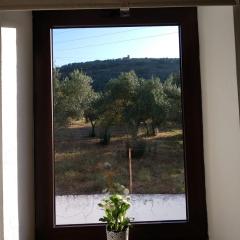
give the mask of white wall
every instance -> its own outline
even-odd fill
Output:
[[[31,12],[0,12],[0,27],[4,27],[6,31],[2,31],[2,35],[8,32],[6,28],[16,29],[17,55],[17,66],[14,66],[14,56],[10,59],[2,58],[2,98],[4,106],[2,108],[2,125],[3,129],[1,139],[5,140],[10,140],[8,147],[6,141],[1,145],[1,161],[7,170],[5,177],[3,173],[3,193],[5,193],[3,200],[5,222],[4,223],[4,231],[5,240],[34,240],[34,191],[33,187],[34,183],[33,171],[34,173],[33,162],[33,111],[32,88],[33,83],[32,79],[32,19]],[[14,151],[14,142],[17,142],[17,152]],[[17,84],[11,76],[15,76],[14,72],[16,72]],[[16,114],[16,119],[14,119],[8,114]],[[9,128],[9,135],[3,132]],[[8,44],[5,40],[5,45],[11,47],[10,42]],[[5,71],[9,71],[9,76],[4,74]],[[12,167],[12,172],[10,168],[12,163],[16,163]],[[17,166],[16,174],[13,172]],[[9,98],[12,99],[12,103],[10,104]],[[9,206],[10,202],[15,206]],[[11,122],[14,123],[11,129]],[[18,233],[13,233],[13,231],[18,231]],[[15,124],[17,124],[16,128],[14,129]],[[14,196],[13,200],[10,196]],[[16,87],[16,93],[14,90]],[[10,91],[6,89],[11,89]]]
[[[240,132],[237,89],[234,28],[232,7],[199,7],[198,11],[199,17],[200,58],[201,64],[203,111],[204,143],[206,184],[208,213],[209,231],[210,240],[236,240],[240,239],[240,143]]]
[[[202,82],[203,110],[204,138],[206,178],[207,199],[210,240],[236,240],[240,239],[240,168],[240,132],[238,110],[237,88],[233,22],[232,7],[199,7],[199,26]],[[34,230],[33,152],[32,123],[33,116],[32,105],[32,53],[31,14],[28,12],[0,12],[0,26],[17,27],[18,58],[18,73],[17,77],[18,81],[18,154],[19,206],[20,240],[34,240]],[[0,205],[1,203],[1,190],[0,192]],[[0,222],[0,232],[1,230],[1,220]],[[7,240],[16,240],[14,239],[4,239]]]

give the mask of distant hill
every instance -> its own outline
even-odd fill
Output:
[[[179,59],[173,58],[132,58],[126,57],[126,58],[106,60],[101,61],[99,60],[81,63],[73,63],[62,66],[58,68],[61,75],[63,79],[71,72],[76,69],[81,70],[93,78],[93,85],[94,89],[98,91],[103,90],[107,82],[111,79],[118,77],[121,72],[128,72],[134,70],[138,76],[146,79],[150,79],[152,77],[159,77],[163,81],[172,73],[179,73]]]

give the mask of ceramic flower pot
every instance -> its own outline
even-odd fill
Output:
[[[129,229],[125,230],[127,231],[117,232],[115,232],[106,230],[107,236],[107,240],[128,240],[129,238],[128,239],[129,233]]]

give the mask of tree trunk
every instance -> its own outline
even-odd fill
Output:
[[[111,135],[110,134],[108,126],[107,128],[106,126],[103,133],[104,134],[100,136],[100,143],[104,145],[106,145],[110,144]]]
[[[133,187],[132,172],[132,155],[131,157],[132,149],[130,148],[128,148],[128,153],[129,167],[129,191],[131,195]]]
[[[153,123],[151,124],[152,130],[152,135],[155,136],[156,136],[156,132],[154,124]]]
[[[149,136],[149,131],[148,126],[146,122],[144,122],[144,125],[146,129],[146,135]]]
[[[95,124],[92,120],[91,122],[90,120],[92,128],[91,131],[91,137],[95,137],[96,136],[95,129]]]

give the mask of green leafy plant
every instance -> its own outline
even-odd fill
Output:
[[[117,194],[112,194],[107,197],[101,201],[102,202],[97,205],[100,207],[104,210],[105,215],[101,218],[98,220],[107,224],[107,229],[108,231],[119,232],[127,230],[127,229],[131,224],[130,225],[130,220],[131,219],[126,216],[127,212],[131,205],[130,202],[130,197],[125,195]]]

